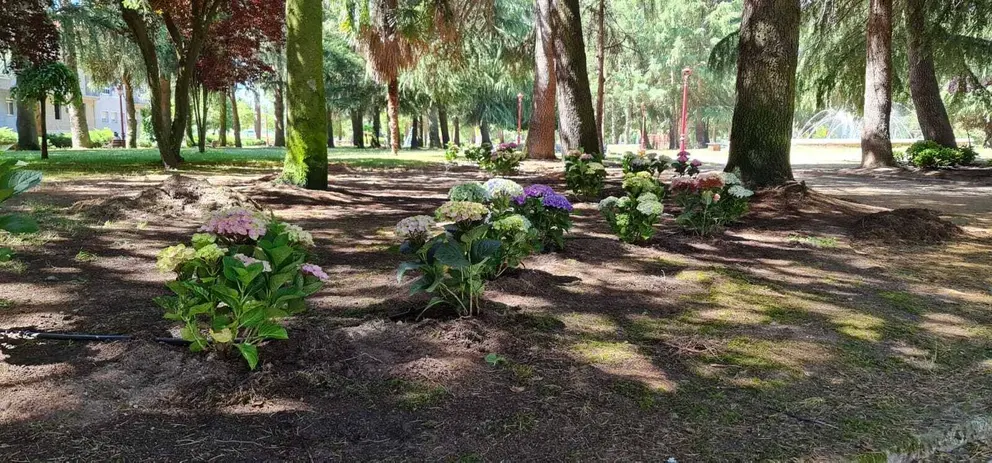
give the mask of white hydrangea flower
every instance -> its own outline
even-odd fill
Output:
[[[653,193],[648,192],[640,195],[637,199],[638,202],[659,202],[659,198]]]
[[[727,190],[728,194],[737,198],[747,198],[753,196],[754,192],[738,184],[734,184]]]
[[[404,239],[419,240],[425,240],[436,226],[436,222],[432,217],[424,215],[409,217],[402,220],[396,225],[396,231],[397,235]]]
[[[647,201],[643,202],[639,202],[637,206],[637,210],[642,214],[649,216],[658,216],[662,214],[663,210],[663,206],[660,202],[656,201]]]
[[[303,245],[303,246],[310,247],[314,245],[314,241],[312,235],[297,225],[291,224],[285,224],[283,230],[287,235],[290,241],[290,242]]]
[[[487,193],[490,200],[496,198],[503,197],[512,198],[524,195],[524,188],[514,181],[502,178],[494,178],[487,181],[483,186]]]
[[[600,201],[598,208],[600,211],[612,208],[618,203],[618,197],[610,196]]]
[[[731,172],[723,172],[723,178],[725,185],[738,185],[743,184],[741,180],[735,173]]]

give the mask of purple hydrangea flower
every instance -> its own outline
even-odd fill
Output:
[[[519,205],[523,205],[528,198],[537,197],[542,197],[556,194],[552,188],[548,186],[540,184],[535,184],[524,188],[524,194],[514,198],[514,201]]]
[[[686,163],[689,159],[690,155],[687,151],[683,151],[678,154],[678,159],[677,157],[678,162],[682,163]]]
[[[306,263],[300,268],[301,272],[305,275],[310,275],[315,277],[319,279],[320,281],[325,282],[330,278],[321,267],[315,264]]]
[[[565,196],[555,193],[542,196],[542,204],[546,207],[560,209],[570,212],[574,209],[572,205]]]
[[[219,212],[213,215],[206,224],[199,229],[200,232],[204,232],[211,233],[234,239],[247,237],[253,240],[257,240],[266,234],[268,222],[261,216],[243,208],[235,208]]]
[[[690,165],[694,167],[698,167],[702,165],[702,163],[701,161],[697,159],[693,159],[690,164]]]

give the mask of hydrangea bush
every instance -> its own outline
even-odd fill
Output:
[[[584,153],[578,150],[572,150],[565,154],[565,175],[567,188],[581,198],[598,198],[602,192],[607,174],[605,167],[602,163],[602,157],[588,153]]]
[[[642,150],[637,153],[629,152],[625,153],[622,160],[622,168],[624,174],[632,173],[635,174],[639,172],[646,172],[656,177],[665,171],[673,161],[665,156],[659,156],[655,153],[649,153]]]
[[[544,247],[545,240],[563,246],[562,236],[571,225],[568,215],[572,208],[567,199],[545,186],[538,185],[525,189],[515,182],[495,177],[484,184],[468,183],[456,186],[449,191],[450,201],[443,204],[435,211],[434,217],[417,216],[404,219],[396,225],[396,234],[402,239],[401,252],[413,256],[414,260],[401,264],[396,275],[399,283],[408,271],[417,271],[420,276],[412,284],[411,293],[429,293],[432,297],[425,310],[438,304],[447,304],[463,316],[476,315],[486,281],[497,278],[510,269],[518,267],[528,256]]]
[[[702,162],[697,159],[690,159],[690,153],[686,151],[680,151],[676,159],[672,164],[672,166],[678,176],[694,176],[700,173],[699,169],[702,164]]]
[[[480,168],[489,172],[501,175],[505,175],[514,172],[519,166],[526,156],[520,146],[515,143],[502,143],[496,147],[486,156],[482,156],[478,161]]]
[[[452,162],[456,160],[460,151],[460,147],[453,142],[448,142],[445,152],[445,160],[448,162]]]
[[[688,176],[677,177],[673,179],[670,189],[682,211],[676,220],[679,225],[700,235],[709,235],[738,220],[747,212],[749,199],[754,193],[742,185],[738,175],[731,173],[709,172],[692,177]]]
[[[180,336],[189,342],[193,352],[211,349],[225,352],[235,347],[253,370],[259,362],[258,345],[267,340],[289,338],[286,329],[276,322],[281,319],[305,310],[305,298],[319,290],[328,279],[328,275],[316,264],[308,263],[308,248],[313,245],[313,237],[300,227],[280,221],[274,217],[240,208],[218,212],[192,237],[190,245],[180,244],[162,250],[158,256],[156,267],[164,273],[174,273],[177,278],[166,285],[175,295],[155,299],[166,311],[165,318],[183,323]]]
[[[599,203],[599,210],[609,224],[613,232],[623,241],[629,243],[634,243],[650,239],[655,233],[655,225],[663,213],[664,209],[661,200],[664,194],[664,190],[660,183],[648,172],[643,171],[635,174],[628,174],[624,175],[623,188],[627,195],[619,198],[613,196],[606,198]]]
[[[464,151],[466,159],[477,163],[490,156],[493,150],[493,145],[486,143],[480,144],[482,145],[466,147]]]

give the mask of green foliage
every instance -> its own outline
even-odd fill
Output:
[[[516,143],[506,143],[498,145],[489,155],[483,155],[479,157],[478,162],[480,168],[489,172],[500,175],[505,175],[514,172],[519,166],[521,162],[525,159],[526,155]]]
[[[460,151],[460,147],[453,142],[449,142],[446,149],[445,154],[445,160],[448,162],[452,162],[456,160]]]
[[[485,158],[491,155],[493,149],[492,145],[486,143],[476,146],[470,146],[464,149],[465,156],[468,160],[476,162],[480,162]]]
[[[304,300],[322,287],[327,275],[315,265],[306,263],[308,255],[306,247],[312,244],[312,238],[299,228],[268,217],[239,210],[223,212],[212,218],[206,227],[218,234],[206,233],[193,235],[191,246],[183,244],[164,249],[158,256],[157,266],[164,272],[174,272],[177,278],[166,285],[175,295],[154,299],[166,311],[165,318],[183,323],[181,337],[190,342],[190,349],[195,352],[211,349],[230,351],[233,345],[253,370],[259,362],[258,345],[267,340],[288,339],[288,332],[276,321],[305,310]],[[248,233],[239,232],[246,220],[251,222],[254,232]]]
[[[16,131],[6,127],[0,127],[0,148],[4,148],[9,145],[16,144],[18,137]]]
[[[98,148],[110,145],[114,137],[113,131],[110,129],[104,128],[106,129],[89,130],[89,134],[92,148]]]
[[[921,168],[926,168],[930,169],[939,168],[953,167],[961,165],[968,165],[974,162],[977,157],[977,152],[970,147],[965,147],[958,149],[942,146],[934,141],[921,141],[915,143],[908,148],[903,156],[903,160],[911,165]]]
[[[530,186],[521,201],[515,200],[514,207],[515,211],[529,220],[535,235],[535,248],[536,252],[564,249],[564,234],[570,230],[573,224],[570,216],[571,206],[563,196],[556,194],[548,188],[546,192],[535,191],[532,195],[530,189],[543,186]]]
[[[646,172],[656,177],[666,170],[673,161],[665,156],[659,156],[655,153],[647,153],[642,151],[637,153],[628,152],[623,155],[622,162],[622,169],[624,174],[642,172]]]
[[[655,225],[664,211],[661,199],[664,194],[664,190],[660,183],[649,173],[643,171],[636,174],[626,174],[624,178],[623,187],[627,195],[619,198],[611,196],[604,199],[599,203],[599,210],[609,224],[614,233],[623,241],[629,243],[634,243],[650,239],[655,233]]]
[[[678,225],[701,235],[710,235],[722,229],[727,225],[736,221],[748,211],[748,202],[753,192],[743,187],[735,174],[727,173],[708,173],[694,177],[684,176],[675,178],[672,183],[671,190],[675,195],[675,201],[682,208],[682,212],[677,218]]]
[[[22,100],[40,100],[44,98],[50,98],[55,105],[67,105],[78,91],[78,82],[75,72],[61,63],[55,62],[32,67],[18,75],[16,87],[11,88],[11,94],[16,98]]]
[[[17,195],[40,184],[42,176],[40,172],[21,170],[22,163],[14,159],[0,157],[0,204]],[[38,231],[38,226],[34,219],[28,216],[20,214],[2,214],[0,218],[0,231],[17,234],[33,233]],[[0,248],[0,261],[9,261],[13,254],[9,248]]]
[[[607,174],[601,156],[575,151],[571,151],[565,155],[565,175],[567,188],[580,197],[587,198],[598,198],[602,192]]]
[[[65,133],[56,133],[54,134],[48,134],[48,140],[50,145],[56,148],[72,148],[72,141],[71,134]]]

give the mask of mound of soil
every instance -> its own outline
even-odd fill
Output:
[[[103,199],[85,200],[74,203],[70,211],[80,213],[97,220],[145,219],[149,216],[168,217],[198,218],[219,210],[235,207],[242,207],[250,209],[261,209],[258,205],[246,196],[229,188],[211,185],[208,181],[180,175],[174,175],[159,185],[145,190],[136,195],[118,195]]]
[[[857,221],[852,228],[852,235],[855,239],[888,243],[915,243],[928,244],[945,242],[962,234],[962,229],[956,225],[940,218],[937,212],[928,209],[908,208],[870,214]]]

